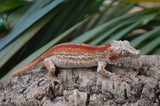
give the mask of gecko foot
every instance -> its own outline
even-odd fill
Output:
[[[101,62],[98,62],[97,72],[102,75],[107,76],[105,77],[110,77],[112,73],[111,73],[105,69],[105,68],[107,64],[107,63],[103,61],[99,61]]]
[[[46,80],[47,82],[50,81],[53,83],[58,82],[57,78],[51,78],[53,77],[50,78]]]
[[[104,70],[98,72],[98,73],[107,77],[110,77],[111,75],[112,74],[108,71],[104,69]]]

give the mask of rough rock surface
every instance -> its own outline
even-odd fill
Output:
[[[130,64],[135,65],[135,68],[121,68],[115,67],[110,65],[105,68],[110,71],[111,76],[107,77],[100,75],[96,72],[96,67],[88,68],[63,69],[58,69],[57,74],[56,81],[54,82],[51,81],[48,72],[45,68],[40,68],[34,69],[30,71],[26,71],[14,77],[10,80],[6,80],[5,82],[0,82],[0,105],[9,106],[9,105],[14,106],[14,105],[19,106],[23,105],[24,106],[55,106],[86,106],[84,105],[93,106],[115,106],[119,105],[126,106],[156,106],[160,105],[160,56],[156,56],[152,55],[153,56],[142,56],[137,60],[130,60],[134,62],[129,63],[129,61],[124,61]]]

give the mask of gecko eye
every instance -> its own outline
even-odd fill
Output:
[[[121,50],[120,53],[121,56],[126,57],[128,56],[128,51],[126,50]]]

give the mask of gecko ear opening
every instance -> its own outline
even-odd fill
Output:
[[[129,55],[128,50],[124,50],[124,49],[120,51],[120,56],[127,57]]]

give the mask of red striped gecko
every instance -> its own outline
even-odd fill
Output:
[[[87,67],[89,67],[97,66],[97,72],[103,75],[108,76],[107,71],[105,68],[107,64],[112,64],[118,66],[122,63],[117,63],[116,60],[120,60],[128,57],[137,58],[140,56],[140,52],[141,51],[137,50],[131,46],[130,45],[128,41],[112,41],[112,42],[102,45],[94,45],[79,43],[65,43],[57,45],[52,48],[45,53],[33,62],[30,64],[26,66],[11,74],[10,78],[11,77],[20,73],[23,71],[34,68],[38,66],[42,66],[46,67],[49,72],[50,75],[54,76],[56,69],[56,67],[65,68]]]

